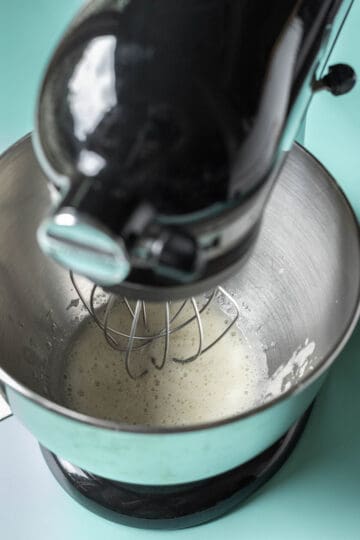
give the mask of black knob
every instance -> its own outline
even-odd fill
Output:
[[[356,74],[353,68],[346,64],[336,64],[329,67],[328,73],[320,80],[315,82],[313,86],[314,91],[325,89],[329,91],[334,95],[337,96],[345,94],[351,90],[354,86],[356,82]]]
[[[199,248],[196,242],[191,236],[179,231],[174,231],[169,233],[168,237],[164,242],[163,248],[159,257],[157,272],[168,277],[181,282],[191,281],[197,276],[202,264]]]
[[[186,283],[194,280],[199,274],[203,267],[204,261],[202,256],[202,252],[195,238],[185,230],[153,224],[147,228],[148,235],[142,234],[131,246],[131,240],[129,244],[130,259],[134,268],[144,268],[151,269],[158,275],[164,276],[170,281]]]

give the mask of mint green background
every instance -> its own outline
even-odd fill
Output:
[[[360,539],[360,332],[358,328],[346,350],[339,359],[322,391],[304,436],[288,462],[266,487],[244,506],[225,518],[199,528],[171,533],[154,531],[148,532],[129,529],[106,522],[92,515],[77,505],[56,486],[50,475],[43,474],[38,478],[27,453],[16,447],[12,449],[7,446],[8,440],[23,441],[19,426],[14,419],[8,420],[0,427],[0,538],[12,540],[39,539],[72,540],[85,538],[89,540],[138,539],[155,539],[173,537],[190,540],[228,538],[257,539],[318,539]],[[69,18],[81,4],[81,0],[0,0],[0,151],[31,129],[35,99],[41,73],[55,43]],[[360,216],[360,82],[350,94],[337,98],[325,93],[319,94],[314,100],[309,112],[305,141],[306,145],[336,177]],[[360,75],[360,1],[355,3],[330,62],[343,61],[350,62]],[[32,502],[32,481],[43,496],[41,507]],[[11,465],[14,455],[19,466],[11,473],[1,467],[2,463]],[[15,482],[21,474],[24,479],[24,492],[19,491]],[[53,490],[51,498],[47,500],[47,490]]]

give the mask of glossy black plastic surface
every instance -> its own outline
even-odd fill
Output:
[[[128,210],[141,199],[152,202],[159,212],[170,214],[188,213],[227,199],[231,193],[238,152],[254,130],[254,123],[267,124],[267,129],[257,129],[257,160],[264,162],[256,180],[260,182],[270,166],[274,147],[284,118],[291,85],[291,72],[303,32],[302,23],[294,24],[296,0],[279,0],[271,3],[258,1],[182,0],[132,0],[121,10],[106,8],[84,20],[65,39],[54,57],[44,84],[39,113],[39,132],[46,156],[57,171],[69,175],[75,190],[80,178],[89,176],[92,161],[92,175],[105,189],[91,189],[95,182],[89,182],[83,205],[92,214],[99,212],[99,197],[104,197],[108,215],[120,208]],[[255,165],[248,153],[242,157],[241,169]],[[275,67],[272,55],[283,55],[281,65]],[[277,72],[271,78],[267,72],[270,68]],[[286,41],[286,51],[280,52]]]
[[[91,3],[69,30],[50,63],[40,94],[37,126],[38,154],[55,184],[64,185],[61,208],[78,214],[77,226],[88,218],[113,239],[121,237],[133,272],[127,280],[167,287],[168,283],[199,281],[212,273],[215,280],[230,257],[233,264],[260,221],[265,206],[264,185],[272,184],[309,102],[311,91],[297,100],[305,84],[309,85],[308,76],[326,50],[326,40],[341,0],[277,0],[270,2],[255,0],[132,0],[125,2],[104,0]],[[208,249],[209,231],[218,233],[218,250]],[[61,231],[57,240],[65,252],[71,240]],[[238,221],[238,238],[229,240],[228,229]],[[169,238],[157,258],[153,249],[163,237]],[[150,221],[143,219],[140,209],[149,208]],[[84,247],[92,258],[91,242]],[[228,209],[239,209],[228,217]]]
[[[356,82],[356,74],[353,68],[349,65],[340,63],[330,66],[328,72],[319,82],[320,88],[324,88],[330,91],[334,96],[340,96],[347,93],[352,90]]]
[[[103,8],[76,25],[63,41],[53,59],[43,86],[40,102],[38,130],[46,157],[56,172],[67,175],[73,184],[70,199],[79,199],[80,180],[91,177],[87,184],[83,184],[80,208],[103,220],[114,230],[119,230],[125,217],[141,199],[152,203],[159,212],[172,215],[192,212],[246,193],[265,178],[273,164],[290,103],[290,96],[296,73],[301,71],[297,60],[301,49],[312,50],[306,37],[316,38],[321,32],[330,0],[303,2],[280,0],[273,2],[226,0],[195,0],[191,2],[174,0],[130,0],[123,9],[114,10],[113,3],[104,1]],[[310,29],[316,22],[320,26],[316,36],[310,36]]]

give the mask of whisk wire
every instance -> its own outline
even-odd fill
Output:
[[[131,327],[129,338],[128,345],[126,350],[125,363],[126,370],[131,379],[135,380],[145,375],[148,370],[144,369],[140,374],[136,375],[133,374],[130,365],[131,353],[133,349],[133,343],[140,315],[142,301],[138,300],[135,307],[134,316]]]
[[[173,357],[172,360],[177,363],[181,363],[183,364],[191,362],[195,360],[202,354],[203,340],[204,339],[202,322],[200,316],[200,314],[195,298],[191,298],[191,302],[194,310],[198,329],[199,339],[198,350],[194,355],[184,359]]]
[[[131,317],[130,333],[117,329],[110,325],[111,314],[119,298],[114,295],[110,295],[102,319],[98,315],[99,309],[95,306],[98,286],[94,285],[90,293],[89,302],[87,302],[76,281],[72,272],[70,272],[70,279],[84,307],[104,334],[107,343],[113,348],[125,354],[125,364],[126,370],[131,379],[136,379],[145,375],[149,371],[145,369],[139,374],[135,374],[131,364],[132,353],[145,348],[155,340],[164,339],[164,347],[161,362],[157,363],[155,358],[150,359],[156,369],[161,370],[165,365],[169,357],[170,341],[170,335],[180,331],[195,321],[197,330],[198,340],[197,348],[195,353],[185,358],[171,357],[172,362],[186,364],[195,360],[215,346],[230,330],[238,321],[240,314],[240,309],[237,303],[225,289],[220,286],[212,292],[200,308],[196,299],[192,297],[183,301],[172,316],[170,316],[170,302],[165,302],[164,309],[164,326],[158,331],[150,334],[148,314],[145,301],[137,299],[134,309],[126,297],[122,299]],[[235,314],[229,325],[225,320],[226,328],[204,347],[204,329],[201,316],[218,295],[222,295],[234,310]],[[176,321],[184,310],[189,301],[191,303],[193,314],[174,325]],[[142,317],[143,326],[145,330],[145,335],[138,335],[140,317]],[[125,346],[120,340],[127,340]]]
[[[169,349],[170,333],[170,307],[168,302],[166,302],[165,305],[165,341],[164,352],[162,361],[160,365],[157,364],[155,358],[152,358],[152,362],[156,369],[160,370],[163,369],[167,359]]]

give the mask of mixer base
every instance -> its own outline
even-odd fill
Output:
[[[282,438],[256,457],[236,468],[211,478],[184,484],[169,486],[145,486],[114,481],[96,476],[81,469],[58,457],[42,446],[41,449],[47,464],[55,477],[63,488],[76,500],[88,509],[104,518],[129,526],[148,529],[179,529],[193,526],[213,520],[231,511],[256,491],[278,471],[294,449],[307,423],[312,407],[311,405],[306,412],[290,429]]]

